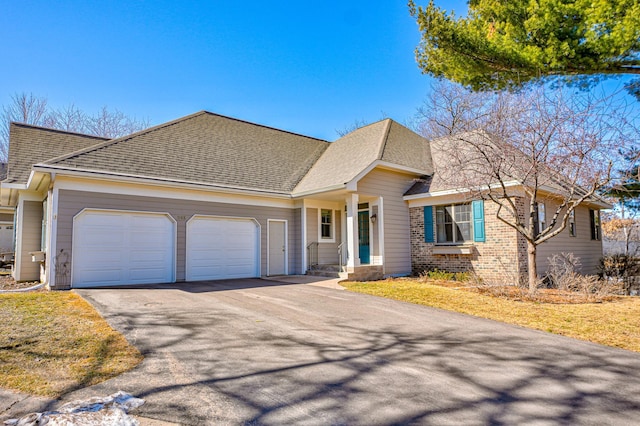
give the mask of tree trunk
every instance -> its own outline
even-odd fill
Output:
[[[529,293],[532,294],[536,292],[538,278],[537,275],[536,252],[537,246],[528,240],[527,244],[528,262],[528,275]]]

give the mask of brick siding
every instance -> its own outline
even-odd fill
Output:
[[[485,200],[485,242],[473,242],[472,254],[433,254],[434,243],[426,243],[424,235],[424,220],[423,207],[410,208],[412,273],[418,275],[425,271],[436,269],[452,272],[472,272],[488,283],[511,283],[515,284],[526,275],[527,265],[526,241],[512,228],[496,218],[497,204]],[[515,198],[515,202],[521,213],[524,208],[524,201],[520,198]],[[434,214],[434,233],[436,228]]]

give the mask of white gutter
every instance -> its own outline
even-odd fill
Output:
[[[437,191],[419,194],[408,195],[403,197],[404,200],[407,201],[432,198],[455,195],[459,195],[467,193],[474,191],[487,191],[491,189],[499,189],[503,186],[499,184],[493,184],[491,185],[483,185],[479,187],[472,190],[468,188],[459,188]],[[520,182],[516,181],[509,181],[504,183],[505,188],[511,188],[519,186],[522,186]]]
[[[298,198],[310,195],[319,194],[327,192],[336,191],[334,190],[346,189],[346,184],[339,184],[315,190],[310,190],[292,194],[292,198]]]
[[[292,194],[294,198],[323,193],[341,189],[346,189],[349,191],[357,191],[357,182],[360,180],[370,172],[377,167],[388,170],[392,170],[402,172],[409,173],[421,176],[430,174],[429,172],[399,165],[379,160],[375,160],[353,178],[347,182],[317,189],[309,190]]]
[[[29,187],[28,186],[27,184],[14,183],[10,183],[0,182],[0,188],[13,189],[21,190],[25,190]]]
[[[178,180],[173,180],[138,176],[119,173],[107,173],[99,171],[89,170],[71,170],[63,167],[40,164],[33,166],[34,171],[39,171],[49,173],[58,173],[58,175],[64,175],[84,177],[89,177],[100,180],[107,180],[111,182],[115,180],[125,182],[143,182],[159,186],[172,187],[178,187],[188,189],[207,189],[232,194],[266,196],[287,199],[292,199],[289,193],[277,191],[263,191],[241,187],[216,185]]]

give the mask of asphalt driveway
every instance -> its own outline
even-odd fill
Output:
[[[155,288],[82,290],[78,292],[145,354],[146,360],[133,371],[99,385],[79,391],[64,398],[69,399],[124,390],[147,400],[139,414],[182,424],[469,424],[636,424],[640,418],[640,355],[558,336],[430,308],[311,285],[253,280],[194,283]]]

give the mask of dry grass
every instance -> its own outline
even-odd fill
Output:
[[[475,292],[471,289],[455,288],[409,279],[390,279],[382,281],[340,283],[349,290],[444,309],[522,326],[620,348],[640,352],[640,298],[620,297],[601,303],[545,303],[523,300],[513,300]]]
[[[131,369],[143,359],[142,355],[117,332],[111,328],[87,302],[73,292],[40,292],[38,293],[0,294],[0,322],[2,329],[0,336],[0,386],[42,396],[57,397],[69,391],[101,382]]]

